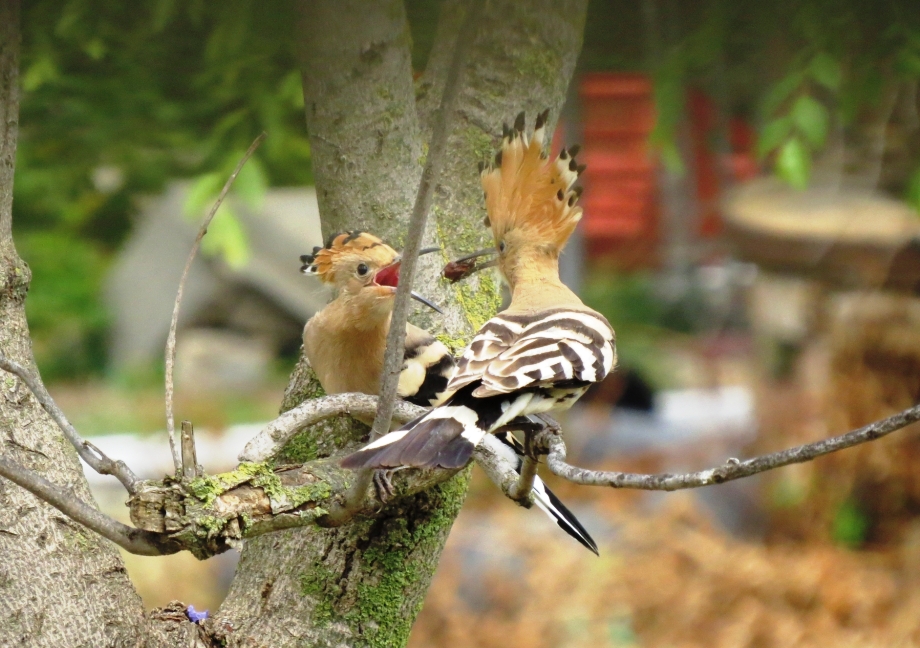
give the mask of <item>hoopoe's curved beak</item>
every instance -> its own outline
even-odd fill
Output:
[[[396,288],[399,281],[399,276],[402,260],[399,256],[393,263],[378,270],[373,279],[374,285]],[[443,311],[435,304],[415,291],[411,291],[410,296],[417,301],[431,308],[442,315]],[[421,249],[419,256],[439,251],[439,247]]]
[[[477,251],[450,262],[445,265],[442,271],[442,276],[452,283],[455,283],[481,270],[496,266],[498,262],[497,256],[481,263],[476,263],[478,258],[489,255],[497,255],[497,250],[493,247]]]

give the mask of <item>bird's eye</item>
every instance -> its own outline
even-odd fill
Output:
[[[363,263],[362,263],[357,266],[357,272],[359,276],[364,276],[368,273],[369,269],[367,265]]]
[[[504,241],[501,241],[499,244],[498,249],[499,247],[499,252],[503,253],[505,251],[506,245]]]

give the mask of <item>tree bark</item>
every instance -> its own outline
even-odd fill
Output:
[[[0,481],[0,646],[137,646],[142,639],[144,623],[143,605],[130,583],[116,548],[9,481]],[[14,165],[18,128],[19,0],[0,0],[0,353],[36,372],[23,305],[31,277],[28,266],[20,259],[12,242],[12,204]],[[34,470],[54,483],[71,489],[79,498],[93,502],[75,450],[65,441],[58,427],[19,380],[6,373],[0,375],[0,453]]]

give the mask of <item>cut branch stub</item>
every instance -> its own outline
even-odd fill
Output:
[[[284,466],[273,468],[264,463],[243,463],[234,471],[181,482],[169,477],[161,482],[145,481],[138,484],[137,492],[128,501],[132,522],[141,530],[167,535],[171,541],[202,559],[224,552],[244,539],[283,529],[313,525],[332,526],[345,509],[345,495],[357,477],[354,472],[340,467],[336,458],[316,460],[302,466]],[[445,470],[400,471],[393,479],[394,497],[402,498],[427,489],[447,480],[458,471]],[[379,512],[379,503],[370,495],[360,502],[356,512],[372,516]]]
[[[185,420],[181,422],[181,454],[183,477],[187,479],[192,479],[201,476],[202,472],[198,464],[193,425],[190,421]]]

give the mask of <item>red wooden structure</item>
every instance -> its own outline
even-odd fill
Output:
[[[585,187],[583,230],[589,257],[606,260],[622,268],[654,267],[659,261],[660,214],[656,156],[647,144],[656,120],[651,80],[644,74],[593,73],[581,76],[580,87],[584,141],[582,158],[588,167],[582,179]],[[701,91],[688,92],[687,114],[690,130],[690,167],[695,175],[698,214],[687,215],[696,219],[695,229],[699,237],[716,237],[721,231],[718,202],[721,191],[719,161],[713,146],[718,123],[715,105]],[[738,119],[729,123],[728,139],[733,153],[723,162],[730,174],[739,180],[757,174],[757,166],[752,156],[753,134],[750,128]]]

